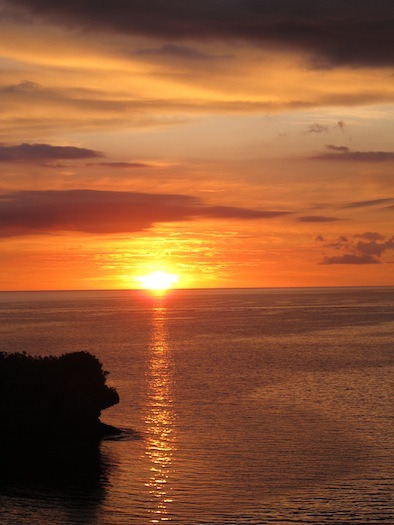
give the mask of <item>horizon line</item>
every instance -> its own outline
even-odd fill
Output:
[[[165,291],[167,293],[177,291],[190,291],[197,290],[201,291],[212,290],[266,290],[289,289],[317,289],[358,288],[393,288],[394,284],[389,284],[387,285],[332,285],[310,286],[277,286],[237,287],[204,287],[182,288],[172,288]],[[96,288],[94,289],[34,289],[12,290],[0,290],[0,293],[25,293],[64,292],[144,292],[150,292],[152,291],[142,288]]]

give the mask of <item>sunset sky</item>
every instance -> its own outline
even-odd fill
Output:
[[[394,139],[394,3],[390,0],[110,0],[96,1],[0,0],[0,107],[0,290],[137,288],[138,277],[156,270],[179,275],[178,287],[239,287],[393,285]]]

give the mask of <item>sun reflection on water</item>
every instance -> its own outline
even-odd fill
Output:
[[[147,387],[147,411],[145,419],[146,427],[146,449],[145,453],[150,462],[150,477],[146,484],[153,499],[152,516],[149,523],[157,523],[171,520],[169,516],[169,507],[172,503],[170,479],[172,461],[174,450],[174,422],[175,416],[173,407],[172,381],[166,321],[166,307],[158,306],[153,309],[152,336],[149,352],[150,351]]]

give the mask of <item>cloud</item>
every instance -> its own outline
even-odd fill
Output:
[[[154,48],[147,48],[139,49],[134,52],[135,55],[140,56],[165,57],[179,59],[189,61],[209,61],[217,59],[231,58],[231,55],[215,55],[206,53],[194,48],[186,46],[182,46],[171,44],[167,44]]]
[[[340,264],[379,264],[380,262],[379,260],[369,255],[345,254],[341,256],[325,257],[321,263],[325,265]]]
[[[365,239],[371,241],[385,240],[383,239],[386,238],[382,235],[376,232],[365,232],[361,234],[357,234],[353,237]]]
[[[305,134],[318,133],[318,134],[323,133],[327,133],[330,127],[322,125],[318,123],[314,123],[314,124],[309,125],[307,130],[303,133]]]
[[[122,170],[120,169],[132,170],[136,169],[151,168],[156,165],[139,162],[88,162],[81,164],[65,164],[54,162],[46,162],[39,165],[46,168],[54,168],[61,169],[82,167],[80,166],[91,168],[109,168],[117,170],[117,169]]]
[[[338,146],[328,145],[326,148],[335,153],[324,153],[311,157],[310,160],[318,160],[341,161],[372,162],[390,162],[394,161],[394,152],[372,151],[352,151],[348,148],[344,146]]]
[[[192,196],[173,194],[154,194],[130,192],[84,190],[48,190],[44,191],[22,191],[0,195],[0,236],[4,237],[59,232],[82,232],[96,234],[127,233],[145,230],[161,222],[169,222],[186,221],[201,218],[236,219],[240,220],[267,219],[287,215],[289,212],[206,205],[201,199]]]
[[[52,130],[80,130],[96,131],[100,129],[135,129],[158,128],[183,125],[200,115],[213,114],[238,115],[275,113],[319,107],[342,106],[351,106],[363,104],[390,103],[394,101],[394,94],[383,91],[355,93],[351,96],[347,93],[324,94],[317,92],[312,96],[308,90],[308,95],[300,93],[293,99],[294,94],[279,100],[274,92],[268,92],[261,100],[245,98],[238,93],[235,98],[223,100],[206,96],[191,98],[185,92],[177,90],[166,98],[149,97],[144,94],[136,96],[127,91],[121,91],[123,83],[113,84],[114,91],[72,87],[61,87],[45,86],[25,79],[23,82],[0,85],[0,110],[2,117],[0,124],[0,135],[8,141],[10,136],[19,137],[28,130],[31,136],[36,133],[49,135]]]
[[[227,218],[250,219],[255,219],[272,218],[288,214],[288,212],[274,211],[268,211],[254,210],[242,208],[238,208],[223,206],[210,206],[205,208],[203,215],[207,217],[218,218]]]
[[[345,146],[325,145],[327,146],[325,147],[331,151],[343,153],[347,153],[349,150],[349,148]]]
[[[311,215],[313,216],[303,216],[296,219],[300,222],[331,222],[344,220],[336,217],[324,216],[317,216]]]
[[[365,232],[361,234],[356,234],[351,237],[354,239],[364,239],[356,242],[343,236],[339,237],[336,242],[329,243],[325,246],[327,247],[345,251],[343,255],[325,256],[321,264],[377,264],[381,263],[381,257],[386,251],[394,249],[394,237],[388,238],[376,232]]]
[[[367,242],[359,241],[356,245],[356,250],[364,255],[378,256],[379,257],[387,250],[394,248],[394,239],[392,238],[384,242],[380,242],[371,241]]]
[[[313,123],[308,126],[306,130],[302,133],[305,134],[314,134],[328,133],[330,129],[330,126],[317,123]],[[338,121],[335,125],[331,126],[331,129],[339,129],[344,132],[345,126],[345,122],[343,121]],[[338,147],[330,145],[326,147],[335,151],[343,151],[343,147]]]
[[[366,207],[373,206],[390,203],[394,201],[394,198],[380,198],[382,199],[377,199],[361,201],[357,201],[348,203],[340,207],[343,208],[353,208]]]
[[[128,169],[145,168],[152,167],[150,164],[138,162],[98,162],[96,163],[86,163],[85,166],[88,167],[107,167],[117,169]]]
[[[8,145],[0,144],[0,162],[42,162],[61,159],[71,159],[69,160],[103,157],[103,154],[89,149],[69,146],[55,146],[47,144],[33,144],[24,143],[12,146]]]
[[[46,19],[68,27],[94,31],[102,30],[115,33],[146,36],[169,41],[212,40],[242,40],[265,46],[304,51],[311,56],[311,64],[315,67],[329,67],[337,65],[368,66],[386,66],[394,63],[394,48],[392,27],[394,14],[394,4],[385,0],[348,0],[344,2],[340,0],[305,0],[298,2],[291,0],[267,0],[263,2],[254,0],[202,0],[195,2],[187,2],[151,0],[103,0],[99,2],[95,0],[56,2],[48,0],[8,0],[9,9],[15,6],[24,8],[40,19]]]

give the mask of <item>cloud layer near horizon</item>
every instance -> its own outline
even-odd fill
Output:
[[[58,232],[80,232],[97,234],[124,233],[143,231],[158,223],[184,221],[200,218],[233,219],[243,220],[276,218],[290,213],[283,211],[260,210],[223,206],[210,206],[194,196],[171,194],[157,194],[129,192],[86,190],[49,190],[45,191],[22,191],[0,195],[0,237],[7,237]]]
[[[393,21],[394,17],[394,3],[383,0],[349,0],[345,3],[341,0],[305,0],[301,3],[290,0],[234,0],[230,2],[222,0],[201,0],[197,2],[164,2],[157,0],[106,0],[99,2],[93,0],[61,2],[46,0],[14,0],[7,5],[22,7],[40,18],[50,20],[62,25],[95,31],[100,30],[123,34],[145,36],[172,41],[200,39],[213,40],[241,40],[272,47],[304,51],[311,56],[311,62],[316,68],[336,65],[369,66],[386,66],[394,63]]]

